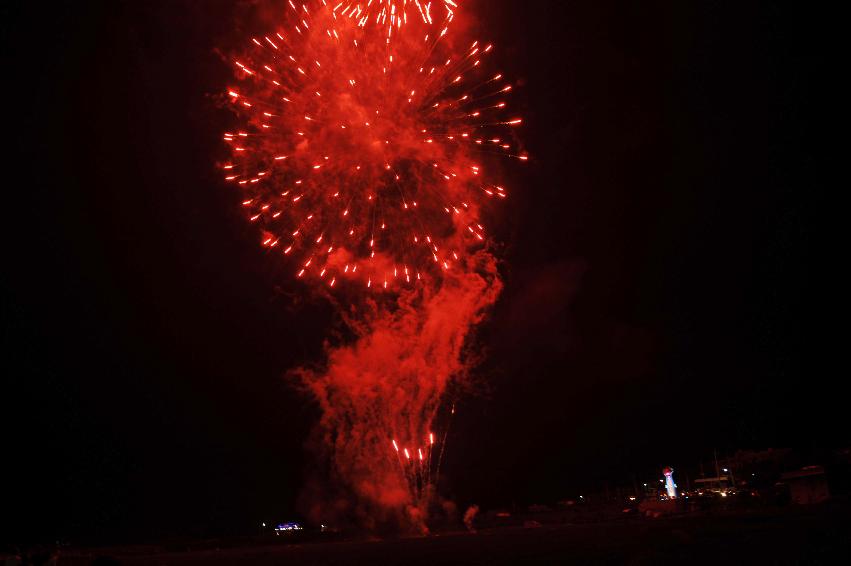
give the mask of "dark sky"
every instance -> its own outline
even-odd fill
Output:
[[[525,110],[523,136],[533,160],[513,174],[511,200],[499,220],[506,291],[476,340],[488,355],[476,374],[482,392],[462,401],[452,431],[443,490],[458,501],[490,505],[554,500],[603,485],[630,482],[630,473],[653,479],[662,465],[689,467],[716,448],[787,446],[810,448],[848,443],[824,360],[822,276],[814,241],[819,125],[812,116],[819,59],[813,15],[784,12],[772,3],[594,2],[524,2],[490,1],[479,36],[495,39],[502,70],[520,82],[515,99]],[[41,6],[4,2],[1,11],[7,113],[4,234],[3,303],[3,510],[10,539],[63,537],[98,540],[141,540],[165,534],[251,531],[257,520],[293,517],[306,463],[303,444],[316,412],[283,378],[288,368],[321,360],[322,341],[336,320],[324,303],[307,299],[278,261],[264,254],[213,164],[223,154],[219,135],[230,120],[210,100],[230,76],[214,50],[239,40],[252,27],[250,7],[222,2],[101,2]]]

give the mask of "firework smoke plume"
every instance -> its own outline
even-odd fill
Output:
[[[229,103],[241,122],[239,129],[223,134],[231,156],[223,166],[225,178],[239,190],[247,218],[257,225],[261,244],[292,267],[293,276],[314,286],[340,306],[340,314],[355,337],[351,343],[327,347],[327,362],[319,369],[295,371],[322,409],[319,436],[336,478],[355,502],[348,511],[363,523],[393,521],[423,530],[446,438],[433,426],[449,384],[467,374],[463,350],[472,331],[502,290],[494,256],[490,253],[483,218],[488,203],[506,198],[506,191],[496,178],[502,159],[526,160],[511,132],[522,121],[509,113],[505,99],[513,87],[498,73],[485,69],[492,46],[464,37],[456,2],[389,0],[329,4],[322,0],[304,4],[284,3],[279,26],[248,40],[247,51],[232,57],[236,82],[226,90]],[[316,503],[314,513],[328,516],[328,506]]]

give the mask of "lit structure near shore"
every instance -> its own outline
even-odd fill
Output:
[[[665,485],[668,497],[672,499],[677,497],[676,485],[673,479],[673,468],[669,467],[666,467],[662,470],[665,477]]]

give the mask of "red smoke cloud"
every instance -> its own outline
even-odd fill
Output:
[[[406,467],[422,466],[414,455],[418,449],[429,449],[429,434],[440,436],[433,426],[435,415],[451,380],[463,377],[467,369],[462,353],[471,330],[483,318],[502,288],[494,257],[485,250],[471,256],[469,269],[455,271],[438,286],[403,293],[396,302],[387,305],[372,301],[364,318],[353,323],[358,336],[353,343],[329,349],[327,366],[317,371],[300,370],[299,375],[319,402],[322,412],[321,423],[323,442],[330,452],[336,474],[352,489],[358,500],[357,516],[371,521],[377,518],[402,519],[413,526],[422,527],[423,507],[429,503],[408,482]],[[401,450],[409,449],[414,463],[396,453],[392,443],[394,439]]]

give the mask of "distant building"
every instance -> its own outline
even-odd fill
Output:
[[[830,494],[823,466],[808,466],[799,470],[783,473],[780,478],[781,482],[789,486],[790,494],[792,502],[798,504],[811,504],[824,502],[830,498]]]
[[[701,478],[694,480],[695,487],[699,491],[724,492],[733,487],[732,478],[728,475],[721,475],[723,476]]]

